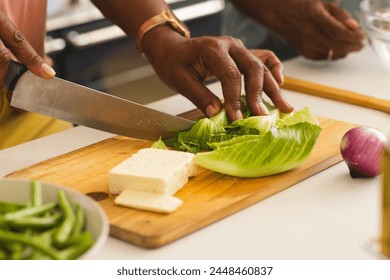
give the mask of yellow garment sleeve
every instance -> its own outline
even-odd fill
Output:
[[[14,110],[10,107],[9,101],[7,97],[7,92],[6,88],[0,88],[0,150],[35,139],[71,128],[72,124],[62,121],[50,118],[42,115],[29,112]]]

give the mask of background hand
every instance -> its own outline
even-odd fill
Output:
[[[319,1],[307,1],[305,4],[302,22],[296,25],[296,36],[290,34],[290,40],[300,51],[303,56],[313,59],[337,59],[345,57],[348,53],[361,50],[363,46],[364,32],[360,30],[358,22],[351,17],[349,13],[343,10],[334,3]],[[329,57],[330,51],[332,51],[332,56]]]
[[[358,22],[346,11],[340,8],[337,4],[329,2],[317,0],[264,0],[260,1],[246,0],[231,0],[238,9],[244,14],[252,18],[266,26],[288,40],[299,52],[299,53],[307,58],[318,60],[323,59],[336,59],[345,57],[348,53],[360,50],[363,46],[364,33],[360,28]]]

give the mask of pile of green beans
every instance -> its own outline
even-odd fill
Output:
[[[42,203],[42,187],[40,181],[34,180],[31,183],[30,199],[24,204],[13,203],[0,200],[0,259],[61,259],[76,259],[79,257],[93,245],[94,241],[91,232],[84,229],[85,225],[85,218],[83,208],[78,204],[72,206],[63,190],[58,191],[57,196],[57,202]]]

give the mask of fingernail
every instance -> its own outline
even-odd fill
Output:
[[[286,99],[286,103],[290,106],[290,108],[294,109],[294,107],[290,102],[290,101]]]
[[[210,104],[211,105],[208,105],[206,109],[206,113],[207,117],[212,117],[216,115],[218,113],[217,110],[214,105]]]
[[[54,69],[47,64],[45,63],[44,62],[41,66],[42,71],[44,72],[48,79],[49,78],[55,77],[56,73]]]
[[[238,120],[243,119],[243,115],[241,111],[242,110],[237,110],[235,113],[235,117],[236,119],[234,120]]]
[[[289,106],[293,111],[294,107],[286,97],[282,91],[281,96],[283,97],[283,101],[284,101],[286,105],[287,103],[288,108]]]
[[[281,71],[276,72],[274,76],[274,78],[279,85],[284,83],[284,75],[283,70],[279,70]]]
[[[281,78],[279,82],[279,84],[281,87],[284,83],[284,75],[283,74],[280,76]]]
[[[355,20],[352,18],[351,18],[347,20],[346,23],[349,27],[350,28],[355,29],[359,28],[359,23]]]
[[[266,106],[261,102],[258,103],[258,104],[260,111],[262,115],[269,115],[269,112]]]

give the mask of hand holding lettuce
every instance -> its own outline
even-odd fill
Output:
[[[261,177],[280,173],[296,167],[302,163],[310,154],[321,131],[317,120],[307,107],[299,111],[286,114],[280,112],[273,106],[266,104],[270,114],[266,116],[249,116],[249,110],[245,110],[244,119],[233,122],[229,122],[225,111],[223,110],[217,115],[209,119],[205,118],[201,119],[188,131],[178,132],[174,138],[164,140],[165,144],[177,150],[188,151],[196,154],[195,161],[200,166],[228,175],[240,177]],[[161,142],[154,145],[161,147]]]

